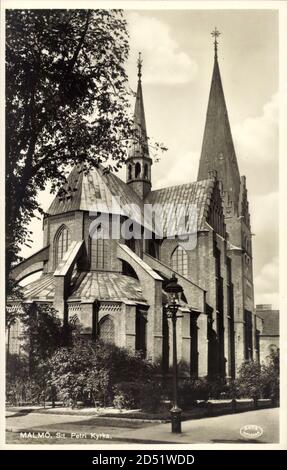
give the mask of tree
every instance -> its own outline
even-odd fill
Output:
[[[42,364],[50,358],[56,350],[58,348],[62,346],[65,339],[64,329],[55,309],[47,304],[37,304],[35,302],[29,305],[23,305],[24,312],[21,315],[21,320],[23,327],[22,337],[23,341],[23,350],[28,360],[29,374],[31,376],[37,375],[39,371],[42,371]]]
[[[34,215],[42,212],[37,199],[37,192],[45,188],[47,181],[51,182],[53,192],[61,187],[63,192],[73,192],[73,188],[62,187],[66,180],[66,172],[69,165],[82,164],[82,172],[111,158],[109,168],[117,170],[125,160],[127,143],[133,132],[133,125],[129,112],[127,78],[124,65],[129,49],[126,22],[120,10],[21,10],[11,9],[6,11],[6,157],[7,179],[6,183],[7,275],[19,258],[19,252],[23,243],[30,244],[28,225]],[[12,281],[8,286],[8,294],[13,287]]]
[[[22,304],[22,313],[17,313],[22,325],[22,352],[20,356],[16,355],[9,355],[7,358],[7,369],[6,374],[7,396],[10,401],[15,404],[28,401],[29,402],[39,403],[41,399],[45,399],[47,394],[48,378],[48,370],[47,363],[49,359],[57,349],[67,342],[72,335],[73,327],[69,325],[69,336],[67,329],[63,327],[59,319],[55,310],[47,304],[41,304],[33,303],[29,305]]]
[[[280,392],[280,353],[278,349],[271,352],[267,359],[268,359],[267,363],[264,363],[262,367],[262,380],[263,378],[262,394],[264,398],[270,398],[274,401],[279,400]]]
[[[279,349],[275,351],[272,351],[268,358],[267,362],[260,364],[258,362],[250,361],[245,362],[240,366],[238,377],[235,382],[236,387],[241,396],[249,397],[254,399],[255,403],[259,398],[263,398],[275,400],[279,400],[280,378],[280,372],[279,368],[280,364],[279,353]]]

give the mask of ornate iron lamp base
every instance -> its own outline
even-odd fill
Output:
[[[170,410],[171,414],[171,419],[172,429],[172,433],[181,433],[181,416],[182,410],[178,407],[174,407]]]

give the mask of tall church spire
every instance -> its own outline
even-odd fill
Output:
[[[134,114],[135,135],[129,149],[127,161],[127,179],[126,177],[127,184],[130,184],[134,190],[143,200],[151,188],[151,169],[152,161],[149,155],[149,150],[146,126],[142,87],[142,68],[143,62],[140,52],[137,63],[138,71],[138,81]]]
[[[224,206],[231,205],[237,208],[240,190],[240,176],[228,116],[218,62],[218,43],[217,39],[220,34],[216,27],[211,34],[214,38],[214,65],[205,126],[198,176],[198,180],[207,179],[209,171],[216,170],[218,178],[222,183],[224,194]]]

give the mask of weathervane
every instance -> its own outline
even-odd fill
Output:
[[[137,63],[138,67],[138,76],[139,80],[141,80],[142,74],[141,72],[142,68],[142,64],[143,62],[141,56],[141,52],[139,52],[139,55]]]
[[[217,60],[217,49],[218,43],[217,39],[221,33],[218,31],[216,25],[214,29],[211,33],[211,34],[214,38],[214,45],[215,57]]]

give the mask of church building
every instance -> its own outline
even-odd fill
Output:
[[[64,322],[74,317],[80,322],[82,334],[134,350],[141,350],[144,356],[154,361],[161,360],[165,368],[172,363],[172,327],[166,313],[167,296],[164,288],[166,280],[175,274],[183,290],[177,320],[177,360],[187,364],[189,375],[203,377],[217,374],[231,379],[243,361],[255,358],[259,332],[254,307],[251,230],[246,178],[240,174],[232,137],[217,55],[217,29],[214,33],[214,64],[197,181],[152,191],[152,160],[150,156],[146,126],[142,85],[141,60],[138,69],[138,82],[134,115],[134,123],[139,135],[130,146],[126,163],[126,181],[100,167],[86,172],[76,165],[68,177],[69,190],[56,196],[43,219],[43,248],[16,266],[12,274],[19,283],[31,274],[41,271],[41,277],[23,287],[24,302],[48,303],[57,310]],[[195,242],[191,247],[181,241],[182,234],[173,222],[174,212],[165,211],[161,237],[157,232],[156,223],[145,216],[145,207],[161,207],[169,204],[193,207],[196,213]],[[140,237],[110,237],[92,236],[100,227],[93,223],[104,213],[109,221],[113,217],[123,223],[131,218],[139,230]],[[11,352],[17,352],[17,323],[11,329]],[[8,298],[8,308],[12,310],[21,308],[17,301]],[[138,208],[128,214],[126,207]]]

